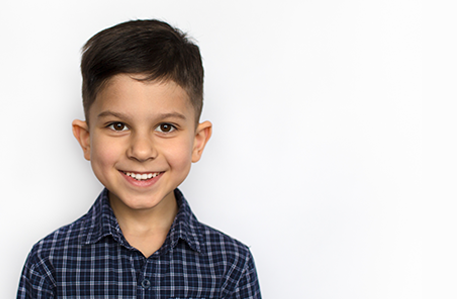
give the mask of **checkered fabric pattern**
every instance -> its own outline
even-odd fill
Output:
[[[36,244],[28,256],[20,281],[17,298],[177,298],[261,298],[254,261],[250,252],[246,246],[218,231],[198,222],[182,194],[179,190],[175,190],[179,211],[162,247],[148,258],[128,244],[121,231],[109,203],[108,190],[104,189],[88,213],[73,223],[57,230]]]

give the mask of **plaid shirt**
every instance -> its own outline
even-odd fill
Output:
[[[248,247],[220,232],[198,222],[180,191],[175,190],[179,210],[162,247],[148,258],[128,244],[121,231],[117,221],[109,204],[108,192],[105,188],[88,213],[73,223],[57,230],[36,244],[30,253],[25,264],[20,281],[17,298],[197,298],[261,298],[254,261]]]

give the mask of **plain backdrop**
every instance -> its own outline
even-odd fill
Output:
[[[0,173],[1,207],[0,298],[14,298],[23,264],[32,245],[57,228],[73,221],[86,212],[102,189],[71,132],[71,121],[76,118],[83,119],[80,90],[81,81],[79,70],[80,50],[86,40],[98,31],[124,21],[142,18],[159,18],[189,33],[200,46],[205,66],[205,101],[202,119],[213,121],[214,132],[201,161],[193,165],[191,173],[181,187],[198,219],[249,245],[254,255],[264,299],[283,298],[389,298],[456,298],[457,243],[455,239],[457,159],[456,127],[456,7],[452,2],[403,0],[225,1],[119,1],[111,0],[87,1],[6,1],[0,8],[0,112],[1,120]]]

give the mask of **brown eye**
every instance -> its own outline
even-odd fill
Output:
[[[165,132],[169,132],[171,130],[171,126],[167,124],[164,124],[160,125],[160,127],[161,131]]]
[[[171,132],[176,128],[172,125],[167,123],[163,123],[158,126],[156,130],[162,133],[169,133]]]
[[[117,122],[110,124],[109,127],[110,128],[115,131],[122,131],[127,129],[127,126],[124,124],[120,122]]]

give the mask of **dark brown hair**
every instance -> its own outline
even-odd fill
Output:
[[[196,122],[198,122],[202,110],[203,94],[203,67],[199,48],[187,38],[186,34],[164,22],[156,20],[136,20],[122,23],[101,31],[88,40],[84,47],[81,61],[83,106],[86,119],[88,121],[90,107],[95,100],[98,93],[105,82],[115,75],[124,73],[129,74],[140,74],[145,75],[145,81],[152,81],[156,80],[163,81],[173,81],[186,91],[195,110]]]

